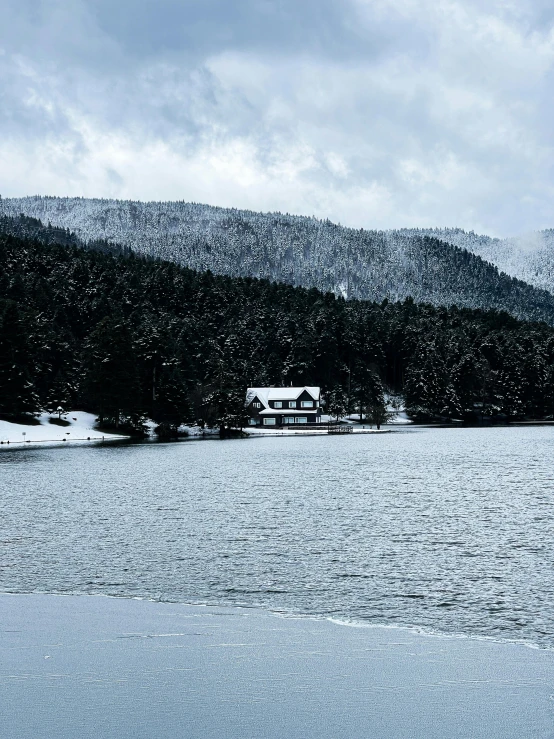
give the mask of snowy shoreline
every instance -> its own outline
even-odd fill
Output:
[[[56,423],[58,419],[56,414],[43,413],[36,417],[37,424],[21,424],[0,419],[0,449],[21,449],[30,446],[48,446],[71,443],[108,442],[131,439],[128,435],[104,432],[96,429],[96,415],[82,411],[70,411],[62,415],[63,426]],[[244,433],[251,438],[266,436],[310,436],[327,435],[327,428],[315,429],[288,428],[284,429],[245,428]],[[218,429],[202,429],[186,425],[180,428],[186,431],[186,438],[191,440],[212,439],[218,437]],[[355,423],[352,430],[353,434],[375,434],[390,433],[394,426],[411,425],[406,420],[400,420],[380,429],[368,428]],[[151,437],[156,424],[148,422]]]
[[[106,433],[95,428],[96,415],[81,411],[72,411],[63,415],[63,420],[67,423],[62,426],[55,423],[50,423],[50,419],[58,420],[54,414],[43,413],[36,417],[37,424],[23,424],[0,420],[0,446],[8,449],[21,448],[31,445],[35,446],[64,443],[107,442],[127,439],[131,437],[122,434]]]
[[[96,415],[80,411],[71,411],[62,418],[67,421],[67,425],[61,426],[50,422],[50,418],[57,418],[51,414],[44,413],[37,417],[38,424],[27,425],[0,420],[0,451],[21,450],[25,448],[50,447],[77,444],[106,443],[131,440],[132,436],[101,431],[95,427]],[[402,419],[386,423],[379,429],[369,427],[350,421],[352,431],[347,434],[336,434],[336,436],[367,435],[382,435],[401,431],[440,428],[456,428],[456,426],[442,426],[438,424],[418,424]],[[246,428],[242,430],[246,438],[288,437],[293,436],[328,436],[328,428],[314,429],[288,428],[284,429]],[[183,426],[187,434],[174,442],[212,440],[219,438],[218,429],[201,429],[197,427]],[[528,421],[509,424],[512,426],[530,426],[553,425],[554,421]],[[140,441],[162,441],[156,439],[153,433],[154,424],[150,421],[150,437]]]

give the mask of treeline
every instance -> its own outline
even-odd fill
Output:
[[[39,219],[19,214],[16,218],[0,214],[0,233],[14,236],[26,240],[37,241],[45,245],[57,244],[55,245],[75,246],[114,255],[128,255],[132,251],[130,247],[112,243],[104,239],[97,239],[85,241],[66,228],[54,226],[50,223],[46,225]]]
[[[382,403],[383,389],[405,394],[408,410],[417,419],[546,418],[554,413],[554,329],[545,324],[521,322],[505,313],[414,304],[410,298],[398,303],[347,301],[332,294],[257,279],[214,276],[211,272],[198,273],[169,262],[146,260],[131,253],[116,256],[69,245],[48,244],[0,233],[0,413],[7,416],[80,407],[96,412],[107,425],[127,422],[138,427],[146,415],[168,429],[187,421],[228,426],[241,423],[246,385],[322,385],[332,414],[351,412],[374,413]]]
[[[255,277],[333,293],[351,299],[397,302],[411,296],[417,303],[506,311],[522,320],[541,321],[554,325],[554,296],[499,271],[496,267],[467,250],[446,242],[454,232],[428,232],[416,230],[379,231],[347,228],[326,220],[276,213],[258,213],[185,202],[150,202],[47,197],[31,197],[16,199],[0,199],[0,214],[18,217],[20,213],[68,229],[88,244],[114,242],[145,256],[168,260],[196,270],[235,277]]]

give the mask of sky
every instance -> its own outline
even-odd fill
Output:
[[[502,237],[554,226],[554,4],[543,0],[0,0],[0,193],[3,197],[41,194],[149,200],[184,200],[256,210],[312,215],[359,228],[458,227]]]

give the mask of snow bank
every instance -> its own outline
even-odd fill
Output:
[[[62,420],[68,421],[68,426],[60,426],[49,422],[51,418],[57,419],[57,414],[52,415],[44,413],[37,417],[39,425],[27,425],[0,420],[0,443],[5,444],[23,446],[23,444],[46,444],[50,442],[61,442],[109,440],[116,440],[130,437],[120,434],[108,433],[95,429],[96,415],[80,411],[72,411],[62,416]]]
[[[203,428],[197,425],[191,426],[183,424],[178,427],[178,432],[185,435],[195,437],[200,437],[215,436],[219,434],[219,428]]]

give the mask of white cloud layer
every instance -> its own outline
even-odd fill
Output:
[[[180,199],[260,210],[276,210],[320,216],[357,227],[457,226],[502,236],[554,225],[554,144],[552,118],[554,94],[554,10],[549,2],[525,0],[291,0],[45,0],[0,0],[0,193],[4,196],[31,194],[74,195],[144,199]]]

